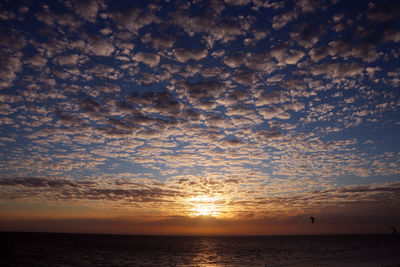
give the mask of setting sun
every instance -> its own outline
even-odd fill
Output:
[[[199,204],[195,206],[194,211],[196,216],[214,216],[218,213],[215,210],[215,206],[211,204]]]
[[[215,204],[216,199],[211,197],[194,197],[196,198],[192,198],[189,202],[192,207],[191,212],[192,210],[192,215],[197,216],[216,216],[219,214],[218,209]]]

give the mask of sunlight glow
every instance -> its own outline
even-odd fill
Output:
[[[191,210],[191,214],[195,216],[215,216],[219,215],[218,208],[215,204],[216,199],[211,197],[203,196],[199,196],[193,198],[189,200],[190,205],[192,206]]]

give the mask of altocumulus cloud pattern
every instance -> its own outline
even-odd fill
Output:
[[[400,203],[399,111],[400,59],[400,5],[398,1],[348,1],[328,0],[272,1],[250,0],[170,1],[61,1],[1,1],[0,6],[0,195],[2,205],[40,201],[128,210],[134,215],[188,216],[195,214],[196,205],[207,203],[215,216],[227,218],[273,218],[306,214],[336,213],[366,215],[365,210],[389,216]]]

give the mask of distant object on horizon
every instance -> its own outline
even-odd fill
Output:
[[[310,217],[311,222],[314,224],[315,220],[315,218],[314,217]]]
[[[397,233],[397,229],[396,228],[392,226],[392,227],[389,228],[392,229],[393,233],[393,235],[396,235]]]

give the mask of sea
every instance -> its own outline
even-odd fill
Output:
[[[400,266],[400,236],[387,234],[349,235],[274,236],[159,236],[125,235],[75,234],[53,233],[30,233],[0,232],[0,266],[253,266]]]

